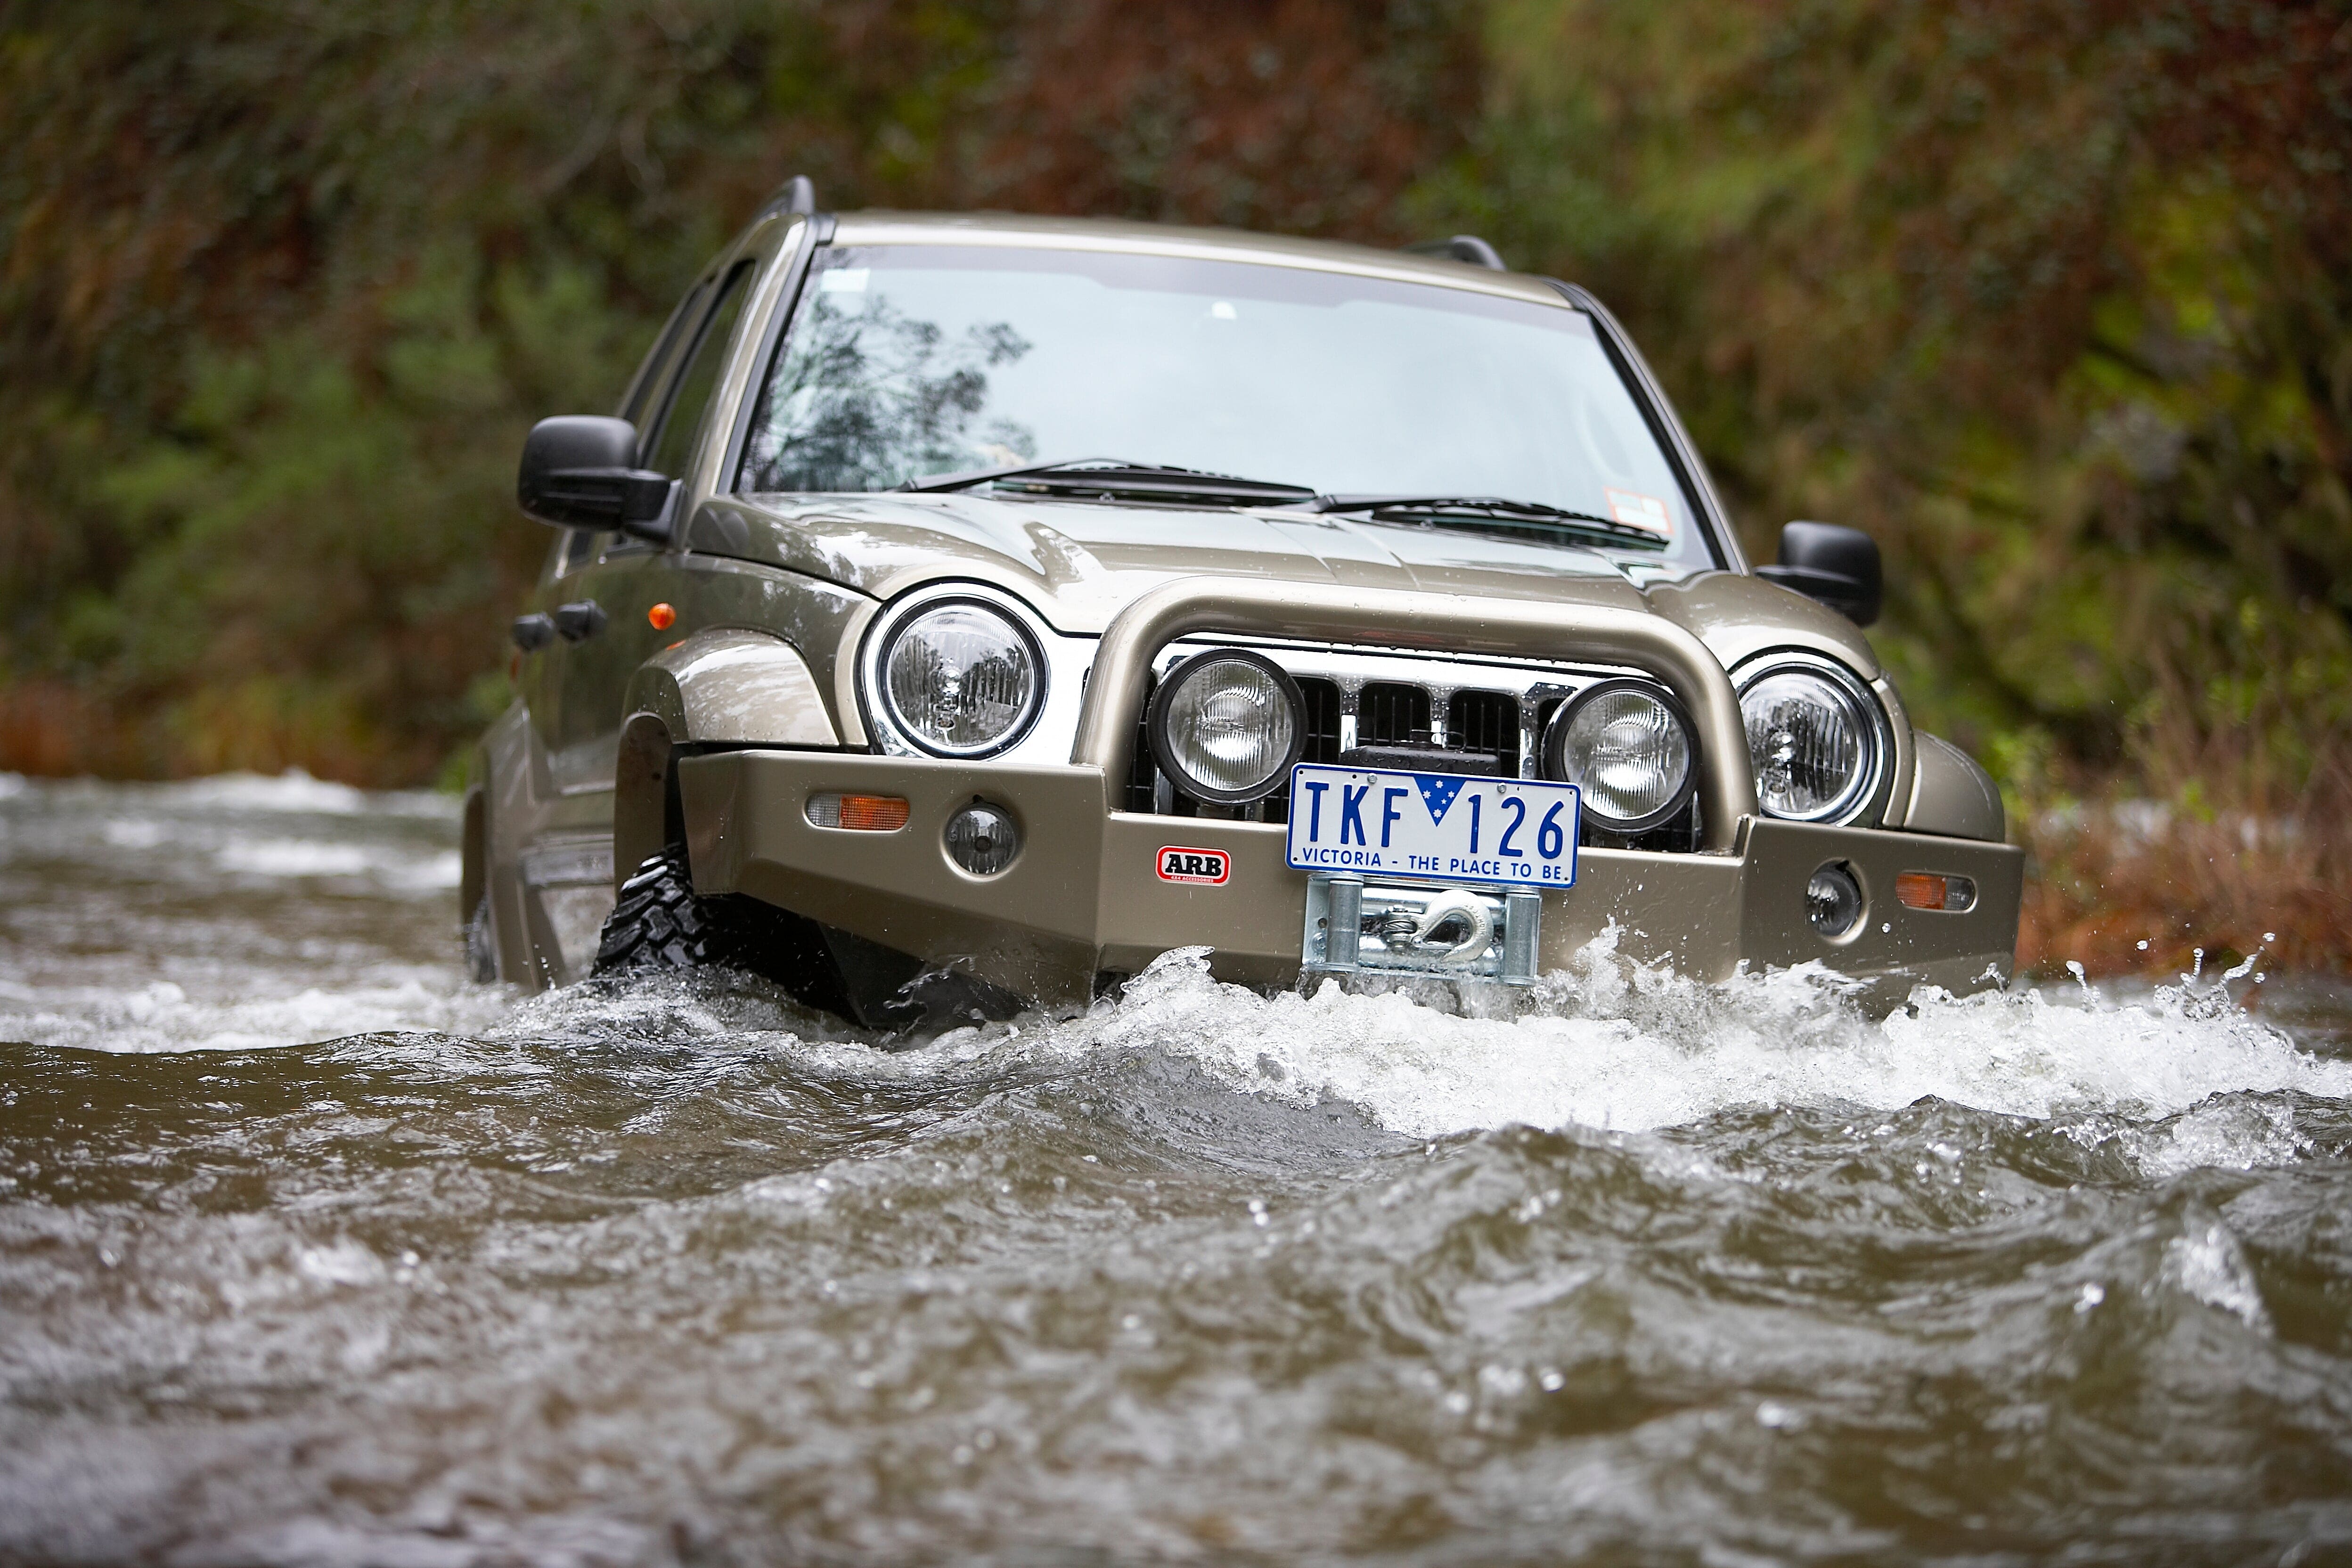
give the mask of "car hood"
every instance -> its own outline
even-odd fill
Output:
[[[1206,575],[1644,607],[1643,596],[1627,570],[1600,552],[1476,533],[1286,511],[1165,507],[953,494],[734,498],[706,504],[694,517],[687,536],[688,548],[773,564],[887,599],[925,582],[944,579],[982,580],[1016,593],[1059,632],[1097,635],[1126,604],[1162,583],[1181,577]]]
[[[1571,545],[1541,545],[1500,536],[1287,511],[1158,507],[948,494],[734,497],[701,506],[688,529],[688,548],[774,565],[886,600],[924,583],[943,580],[985,581],[1021,596],[1057,632],[1098,636],[1118,611],[1148,590],[1177,577],[1215,575],[1609,606],[1659,614],[1698,635],[1727,669],[1770,648],[1803,648],[1837,658],[1870,680],[1883,669],[1860,627],[1811,599],[1740,572],[1709,571],[1689,574]]]

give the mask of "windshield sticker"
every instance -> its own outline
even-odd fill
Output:
[[[1163,847],[1157,852],[1156,868],[1160,879],[1171,882],[1221,886],[1229,880],[1231,866],[1229,854],[1222,850],[1182,847]]]
[[[1673,538],[1674,528],[1672,516],[1664,501],[1656,498],[1612,488],[1605,489],[1604,493],[1613,517],[1618,522],[1649,531],[1669,539]]]
[[[866,292],[871,268],[835,268],[821,273],[820,292]]]

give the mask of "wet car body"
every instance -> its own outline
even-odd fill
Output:
[[[1174,947],[1208,947],[1216,973],[1261,987],[1364,970],[1522,981],[1607,931],[1625,952],[1702,975],[1819,961],[1895,999],[1921,980],[1958,989],[2008,974],[2022,873],[1990,781],[1958,750],[1915,730],[1855,621],[1748,568],[1687,437],[1623,331],[1580,289],[1445,258],[1118,223],[811,212],[804,187],[780,194],[696,284],[622,404],[641,515],[622,527],[564,528],[518,639],[519,700],[486,738],[467,812],[463,898],[479,969],[531,986],[568,983],[592,969],[617,885],[667,851],[710,909],[758,933],[738,950],[814,1002],[868,1024],[905,1023],[944,996],[950,1010],[1081,1001]],[[998,279],[1107,300],[1104,331],[1175,300],[1184,310],[1138,331],[1210,334],[1264,318],[1276,333],[1342,296],[1371,311],[1461,310],[1464,334],[1559,331],[1622,428],[1605,438],[1650,494],[1608,489],[1593,513],[1354,505],[1337,492],[1397,489],[1285,467],[1286,453],[1162,475],[1080,468],[924,490],[938,472],[1085,456],[976,437],[879,465],[842,447],[839,430],[873,431],[872,400],[848,410],[824,377],[899,344],[910,362],[969,339],[971,354],[940,375],[867,379],[984,415],[988,384],[1032,376],[1031,408],[1079,430],[1098,412],[1051,401],[1096,362],[1055,337],[1052,311],[962,333],[889,315],[897,276],[971,292]],[[1238,649],[1292,695],[1298,763],[1541,783],[1559,721],[1607,684],[1648,693],[1683,726],[1689,782],[1661,820],[1619,833],[1587,809],[1567,885],[1529,888],[1297,865],[1283,776],[1245,802],[1208,800],[1154,746],[1153,698],[1191,659]],[[882,656],[927,615],[952,605],[1007,626],[1033,665],[1019,724],[974,754],[942,754],[895,717]],[[1772,672],[1843,693],[1857,717],[1848,802],[1823,820],[1782,820],[1759,806],[1758,771],[1779,765],[1740,704]],[[1118,457],[1162,463],[1191,419],[1232,426],[1214,453],[1240,450],[1286,416],[1281,387],[1153,414]],[[1392,471],[1449,471],[1465,501],[1510,492],[1465,455],[1490,433],[1458,423]],[[1017,848],[1002,866],[952,842],[958,814],[979,806]],[[1160,395],[1114,366],[1096,403]],[[1824,928],[1821,873],[1853,895]],[[846,821],[841,802],[890,802],[887,817]],[[1342,403],[1349,388],[1328,375],[1297,397]],[[1236,470],[1266,481],[1263,495],[1218,488]],[[1426,929],[1444,897],[1468,922]],[[775,483],[855,469],[856,483]],[[867,323],[821,354],[809,341]]]

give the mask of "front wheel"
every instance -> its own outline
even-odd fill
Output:
[[[1021,1006],[1019,997],[972,976],[929,968],[914,957],[740,893],[703,896],[695,892],[683,846],[674,844],[646,858],[624,884],[604,926],[592,974],[596,977],[719,966],[736,967],[778,984],[803,1005],[898,1036],[1012,1015]]]
[[[489,896],[486,890],[477,903],[474,910],[462,933],[465,957],[469,978],[476,984],[493,984],[499,978]]]
[[[652,970],[688,970],[724,962],[727,957],[718,921],[705,900],[694,890],[682,847],[669,846],[646,858],[621,886],[616,904],[604,924],[592,973],[599,976]]]

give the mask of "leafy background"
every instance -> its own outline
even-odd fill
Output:
[[[811,174],[824,203],[1104,214],[1393,243],[1466,229],[1487,236],[1516,266],[1587,282],[1628,321],[1685,413],[1759,558],[1790,516],[1867,527],[1888,552],[1891,611],[1874,637],[1924,723],[1967,744],[2000,776],[2035,868],[2021,956],[2112,970],[2268,952],[2306,968],[2352,963],[2352,6],[2190,0],[1661,0],[1641,7],[1587,0],[1177,0],[1144,7],[1092,0],[797,0],[57,3],[15,0],[0,27],[0,768],[141,775],[295,765],[366,784],[448,781],[506,692],[501,626],[547,543],[507,502],[520,436],[543,412],[605,407],[692,270],[786,174]]]

